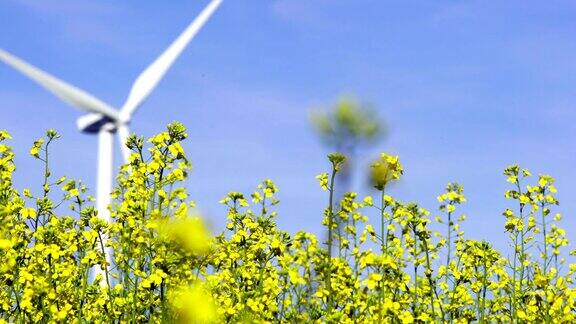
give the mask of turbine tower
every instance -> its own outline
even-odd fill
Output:
[[[157,85],[174,62],[220,5],[223,0],[212,0],[195,19],[148,68],[143,71],[134,82],[126,101],[121,109],[115,109],[87,92],[65,82],[31,65],[0,48],[0,60],[17,70],[37,83],[71,106],[88,113],[77,120],[77,126],[81,132],[89,134],[98,134],[97,195],[97,208],[99,217],[109,222],[110,218],[108,207],[111,202],[110,194],[112,190],[114,133],[117,133],[124,161],[128,161],[130,150],[125,146],[129,131],[128,126],[136,109],[143,103]],[[106,260],[110,265],[112,260],[110,253],[106,252]],[[95,272],[101,273],[98,267]]]

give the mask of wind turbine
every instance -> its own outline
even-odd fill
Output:
[[[0,60],[17,70],[51,92],[63,101],[80,110],[89,113],[77,119],[77,126],[81,132],[91,134],[98,134],[97,196],[97,208],[99,217],[108,222],[111,220],[108,208],[111,202],[110,194],[112,189],[113,165],[113,151],[114,133],[118,134],[124,160],[128,160],[130,153],[129,149],[125,145],[129,132],[128,126],[136,109],[143,103],[157,85],[174,62],[219,6],[223,0],[212,0],[195,19],[150,66],[141,73],[133,84],[126,101],[121,109],[115,109],[87,92],[65,82],[29,64],[4,50],[0,49]],[[111,256],[109,252],[105,252],[107,262],[111,264]],[[99,268],[96,268],[97,273],[101,273]]]

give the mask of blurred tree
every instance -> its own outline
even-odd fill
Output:
[[[350,97],[343,97],[336,102],[331,111],[313,111],[311,115],[311,120],[314,127],[323,142],[332,150],[343,153],[347,158],[347,162],[342,170],[339,174],[339,183],[340,192],[345,192],[350,190],[352,185],[352,180],[353,168],[358,150],[368,145],[373,144],[385,135],[385,127],[383,121],[379,119],[374,109],[370,106],[362,103]]]
[[[373,143],[383,135],[384,131],[383,123],[379,119],[373,108],[350,98],[344,97],[337,101],[331,112],[321,111],[314,111],[311,116],[312,122],[315,128],[323,141],[337,151],[344,153],[355,154],[357,149],[362,146]]]
[[[319,135],[321,139],[330,149],[341,153],[346,156],[346,161],[342,169],[337,175],[336,198],[341,199],[345,193],[352,190],[354,169],[358,152],[362,148],[375,143],[385,135],[385,127],[384,123],[378,116],[373,107],[362,103],[355,99],[350,97],[341,97],[329,111],[323,110],[316,110],[311,113],[311,119],[313,126]]]

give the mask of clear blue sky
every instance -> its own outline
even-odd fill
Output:
[[[320,220],[326,199],[313,176],[326,169],[325,149],[316,138],[307,120],[310,108],[328,106],[341,94],[350,93],[375,105],[390,127],[390,137],[365,154],[364,166],[381,150],[399,154],[406,168],[404,179],[390,193],[405,201],[416,200],[435,213],[437,206],[435,198],[449,180],[463,183],[469,202],[463,210],[470,217],[463,227],[472,238],[486,238],[499,247],[505,247],[502,210],[509,205],[502,196],[507,185],[501,171],[508,164],[519,163],[534,172],[555,175],[566,229],[575,237],[576,151],[576,3],[572,1],[397,1],[367,0],[225,0],[223,6],[183,55],[135,117],[131,130],[148,136],[162,130],[169,121],[180,120],[188,127],[190,136],[185,146],[195,166],[188,188],[216,229],[221,229],[226,214],[217,202],[227,191],[250,190],[263,178],[275,179],[280,188],[279,224],[285,229],[320,232]],[[134,79],[180,32],[208,1],[183,1],[7,0],[0,2],[1,47],[119,107],[123,102]],[[32,141],[48,128],[56,128],[64,135],[54,152],[55,173],[83,179],[93,188],[96,162],[96,137],[78,134],[74,120],[81,115],[8,67],[0,64],[0,128],[8,129],[14,136],[18,164],[17,185],[30,183],[40,190],[40,165],[26,154]]]

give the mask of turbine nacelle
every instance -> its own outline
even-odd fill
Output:
[[[118,128],[117,124],[119,123],[119,120],[115,120],[107,116],[97,113],[91,113],[86,115],[85,115],[78,118],[76,123],[79,130],[84,133],[91,134],[96,134],[106,125],[114,125],[113,132],[115,132]],[[126,125],[129,123],[121,123]]]

